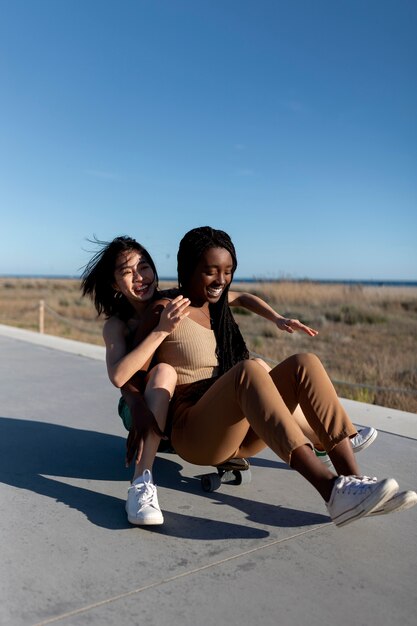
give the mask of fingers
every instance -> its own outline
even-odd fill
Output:
[[[304,332],[310,336],[316,336],[318,333],[318,331],[307,326],[296,319],[285,319],[285,317],[282,321],[283,326],[283,330],[285,330],[290,333],[294,333],[296,331],[300,331]]]
[[[155,433],[156,434],[163,439],[167,439],[163,432],[159,426],[156,420],[154,420],[152,426],[153,430]]]
[[[190,300],[182,295],[179,295],[172,299],[170,303],[172,304],[177,303],[181,303],[181,301],[185,301],[189,303],[190,301]]]
[[[179,296],[172,300],[165,308],[165,314],[166,320],[175,324],[182,320],[185,316],[186,317],[190,314],[187,310],[190,303],[190,299]]]
[[[184,296],[179,296],[173,300],[167,305],[166,309],[169,314],[182,312],[184,310],[189,306],[190,302],[191,301],[187,298],[182,297]]]
[[[306,326],[304,328],[300,328],[300,330],[302,330],[307,334],[312,337],[317,335],[318,333],[318,331]]]
[[[142,456],[144,444],[144,442],[143,438],[141,438],[138,447],[136,457],[136,464],[139,464],[140,461]]]
[[[170,310],[180,310],[186,308],[190,303],[190,299],[185,297],[181,295],[179,296],[178,296],[168,303],[166,308]]]

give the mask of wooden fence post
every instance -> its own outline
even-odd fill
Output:
[[[44,313],[45,309],[44,304],[44,300],[40,300],[39,303],[39,333],[44,334]]]

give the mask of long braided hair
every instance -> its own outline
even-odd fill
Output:
[[[186,233],[180,243],[177,257],[178,283],[181,292],[186,295],[194,271],[203,253],[210,248],[225,248],[230,254],[233,262],[232,279],[237,266],[237,260],[235,248],[228,234],[221,230],[217,230],[207,226],[193,229]],[[228,285],[217,303],[209,305],[217,345],[216,354],[219,364],[219,375],[223,374],[237,363],[249,357],[249,353],[239,328],[233,316],[228,303],[228,293],[230,285]]]
[[[134,309],[123,294],[118,294],[114,288],[114,274],[116,266],[116,261],[120,253],[135,251],[144,256],[154,273],[156,292],[158,288],[158,274],[154,263],[150,255],[144,247],[133,238],[123,235],[115,238],[110,242],[95,239],[90,242],[97,245],[99,249],[85,266],[81,278],[81,290],[83,296],[88,295],[93,301],[99,317],[103,312],[106,318],[117,316],[123,320],[128,320],[134,314]]]

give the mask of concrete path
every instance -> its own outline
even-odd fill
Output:
[[[131,527],[126,520],[124,505],[130,472],[123,467],[125,432],[115,410],[119,394],[107,381],[102,348],[0,326],[0,507],[1,549],[0,572],[0,624],[10,626],[50,624],[75,625],[116,625],[247,626],[255,624],[287,626],[416,625],[417,508],[401,513],[361,520],[340,530],[330,523],[321,499],[307,483],[267,450],[252,460],[252,484],[241,486],[224,485],[219,491],[207,494],[201,490],[199,476],[207,469],[185,463],[177,455],[159,454],[155,467],[159,498],[165,517],[165,525],[151,529]],[[366,475],[395,476],[403,489],[417,488],[417,415],[343,400],[357,425],[372,424],[380,429],[376,442],[360,455],[360,466]]]

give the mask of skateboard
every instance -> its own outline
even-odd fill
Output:
[[[244,458],[235,458],[228,461],[215,467],[217,471],[212,473],[208,473],[201,476],[201,483],[202,489],[206,492],[212,492],[218,490],[223,483],[239,485],[251,483],[251,475],[250,464],[248,460]]]

